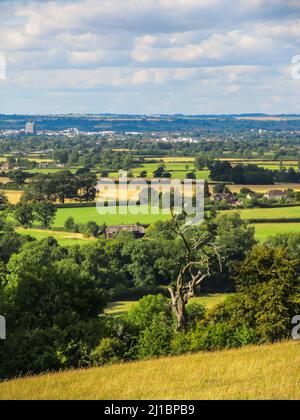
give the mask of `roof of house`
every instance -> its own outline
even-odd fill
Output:
[[[120,231],[125,230],[132,232],[145,233],[145,229],[143,226],[137,225],[121,225],[117,226],[111,226],[106,229],[106,233],[116,233]]]
[[[273,190],[269,191],[265,194],[268,196],[285,196],[286,194],[286,192],[281,190]]]

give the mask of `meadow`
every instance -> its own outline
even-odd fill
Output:
[[[257,224],[251,225],[255,227],[255,238],[259,241],[263,242],[267,240],[268,238],[281,234],[286,234],[295,233],[300,234],[300,223],[266,223],[268,224],[262,223],[264,224]]]
[[[300,218],[300,206],[295,207],[271,208],[242,209],[238,211],[243,219],[249,220],[254,219],[279,219]],[[228,210],[221,213],[228,214],[237,213],[237,210]]]
[[[164,221],[169,219],[171,215],[164,215],[160,214],[156,215],[146,214],[109,214],[103,215],[99,214],[96,207],[89,207],[85,208],[72,208],[58,209],[56,217],[54,223],[53,228],[60,228],[64,227],[64,224],[68,217],[73,217],[76,223],[82,224],[86,223],[90,221],[95,221],[99,225],[104,225],[102,224],[111,225],[134,224],[138,223],[143,224],[152,224],[160,220]],[[141,209],[148,210],[148,209],[142,206],[141,205]]]
[[[75,174],[78,169],[80,169],[80,167],[72,168],[66,167],[64,168],[37,168],[28,170],[25,172],[31,173],[42,174],[46,175],[50,173],[55,173],[67,170]]]
[[[231,294],[205,294],[205,295],[191,299],[189,303],[196,303],[201,304],[205,306],[207,310],[209,310],[226,300]],[[109,315],[122,315],[126,313],[131,309],[137,305],[138,301],[120,301],[116,302],[111,302],[105,312]]]
[[[171,358],[164,358],[134,363],[115,365],[85,370],[75,370],[35,377],[29,377],[6,382],[0,383],[0,400],[88,400],[202,400],[298,400],[300,396],[300,389],[299,385],[300,369],[299,359],[300,343],[295,341],[270,345],[245,347],[241,349],[210,353],[203,353]]]
[[[19,234],[23,235],[28,235],[38,240],[42,240],[50,237],[54,237],[58,242],[62,246],[71,246],[79,244],[80,245],[87,244],[96,239],[87,238],[83,235],[79,233],[71,233],[59,231],[46,230],[38,229],[33,229],[17,228],[16,230]]]

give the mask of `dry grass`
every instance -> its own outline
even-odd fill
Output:
[[[256,347],[248,347],[238,350],[226,351],[208,354],[200,354],[128,364],[111,366],[86,370],[65,372],[61,373],[17,380],[0,384],[0,399],[24,399],[28,400],[47,399],[108,399],[112,400],[151,399],[181,399],[185,400],[198,399],[299,399],[300,395],[300,342],[287,342],[275,345]]]

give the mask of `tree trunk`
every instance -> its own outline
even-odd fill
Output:
[[[181,298],[179,298],[177,302],[177,306],[175,312],[176,312],[177,324],[177,330],[181,332],[186,332],[187,322],[186,305],[183,299]]]
[[[177,331],[181,332],[185,332],[186,331],[187,323],[186,304],[184,298],[181,294],[180,291],[175,292],[174,289],[169,289],[172,299],[172,307],[174,312],[176,316],[177,324]]]

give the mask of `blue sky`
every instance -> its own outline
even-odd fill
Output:
[[[0,80],[0,113],[118,113],[174,113],[197,114],[266,112],[264,113],[300,113],[300,81],[292,78],[292,57],[300,54],[300,0],[159,0],[135,0],[9,1],[1,0],[0,5],[0,54],[6,59],[7,75],[5,80]]]

